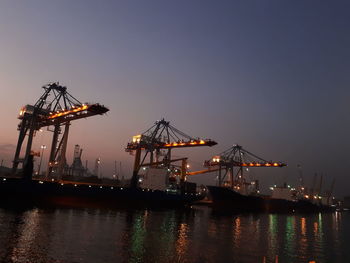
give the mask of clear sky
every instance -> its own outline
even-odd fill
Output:
[[[336,178],[336,194],[350,195],[350,180],[348,164],[350,149],[349,85],[350,81],[350,1],[283,0],[199,1],[63,1],[34,1],[1,0],[0,5],[0,106],[1,115],[0,136],[0,158],[10,167],[18,134],[16,118],[21,106],[35,103],[42,93],[41,86],[56,80],[68,87],[68,91],[82,102],[99,102],[111,108],[109,114],[73,122],[68,144],[68,160],[70,163],[74,144],[80,144],[83,149],[83,160],[88,159],[91,169],[95,158],[101,157],[104,176],[112,175],[114,160],[121,161],[127,178],[131,170],[132,158],[123,150],[132,135],[138,134],[152,125],[154,121],[163,117],[170,121],[174,126],[192,136],[216,139],[219,144],[212,148],[177,152],[188,155],[193,169],[201,169],[201,162],[237,143],[264,158],[287,162],[289,167],[281,169],[256,169],[251,172],[253,177],[257,177],[265,188],[274,183],[296,183],[298,176],[297,164],[301,164],[306,182],[310,185],[315,172],[324,175],[324,186],[329,188],[332,179]],[[35,137],[34,148],[39,148],[41,144],[48,144],[52,134],[46,131]],[[200,182],[214,183],[214,175],[201,175],[193,179]]]

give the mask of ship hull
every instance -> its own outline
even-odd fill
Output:
[[[246,196],[239,193],[229,188],[224,187],[212,186],[207,186],[211,196],[213,203],[213,208],[217,210],[229,211],[236,212],[257,212],[280,213],[293,213],[297,212],[302,213],[328,212],[332,212],[335,210],[333,207],[317,205],[310,202],[306,200],[294,201],[287,200],[283,199],[276,199],[266,198],[258,196]]]
[[[202,196],[192,193],[177,194],[164,191],[135,188],[136,189],[115,186],[90,184],[68,183],[45,181],[26,181],[16,178],[0,178],[0,203],[6,204],[13,203],[40,205],[74,206],[111,207],[122,207],[137,206],[160,207],[182,207],[190,204],[203,198]]]

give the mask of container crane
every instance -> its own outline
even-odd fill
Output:
[[[70,122],[74,120],[80,119],[96,115],[102,115],[110,110],[104,106],[97,103],[93,104],[86,103],[82,103],[67,92],[67,88],[58,84],[58,82],[43,86],[44,92],[37,102],[33,105],[27,105],[22,108],[18,117],[21,120],[18,126],[19,134],[16,150],[14,158],[12,171],[14,175],[17,170],[19,163],[26,162],[31,154],[32,142],[36,132],[42,128],[45,127],[53,126],[53,136],[47,172],[47,176],[51,175],[54,168],[57,168],[58,175],[61,175],[66,161],[65,157],[69,131]],[[24,158],[20,158],[21,148],[27,134],[28,138]],[[62,132],[62,125],[64,129],[62,137],[59,141],[59,136]]]
[[[171,155],[172,149],[205,146],[212,146],[218,144],[214,141],[209,139],[201,139],[192,137],[182,132],[171,125],[169,121],[162,120],[156,121],[154,125],[140,135],[133,136],[132,142],[127,144],[126,151],[135,155],[133,174],[131,182],[131,187],[137,187],[139,178],[138,174],[141,167],[145,165],[145,161],[148,155],[149,157],[149,163],[146,165],[153,166],[162,166],[170,168],[171,161]],[[184,171],[182,171],[182,180],[184,180]],[[159,160],[161,156],[164,156],[162,160]],[[184,161],[182,167],[186,166]],[[165,153],[161,152],[165,150]],[[142,152],[144,153],[142,157]]]
[[[243,168],[260,167],[282,167],[287,165],[285,163],[279,162],[268,161],[246,150],[241,146],[237,144],[223,152],[218,155],[214,156],[211,160],[206,160],[204,164],[205,167],[212,168],[216,167],[218,169],[219,173],[218,177],[219,181],[219,186],[222,186],[224,180],[227,176],[232,188],[236,187],[240,187],[246,184],[243,175]],[[235,173],[234,171],[235,166],[237,171]],[[224,174],[222,174],[222,170],[224,170]]]

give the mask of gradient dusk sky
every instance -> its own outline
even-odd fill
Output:
[[[83,161],[88,158],[90,170],[96,157],[101,157],[103,176],[112,175],[115,160],[122,162],[125,176],[129,177],[133,159],[123,149],[133,135],[141,133],[163,116],[177,128],[192,136],[215,139],[219,144],[212,148],[181,151],[173,154],[189,156],[192,169],[200,169],[203,161],[237,143],[263,158],[287,162],[288,168],[251,170],[251,176],[260,180],[266,190],[270,184],[287,182],[295,185],[298,178],[297,164],[301,165],[305,180],[310,186],[314,173],[324,174],[324,190],[336,178],[335,192],[339,195],[350,195],[350,174],[348,165],[350,154],[350,87],[350,1],[291,0],[191,1],[77,1],[36,1],[0,0],[0,108],[1,112],[0,139],[0,158],[10,167],[18,134],[17,128],[19,108],[26,104],[34,104],[43,92],[40,86],[57,81],[68,87],[68,91],[82,102],[100,102],[111,109],[107,115],[72,122],[68,148],[68,162],[71,163],[74,144],[79,144],[83,149]],[[35,137],[34,150],[45,144],[49,145],[52,133],[45,131]],[[192,179],[199,182],[214,184],[215,175],[198,175]]]

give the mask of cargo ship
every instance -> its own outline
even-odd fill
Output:
[[[163,207],[183,207],[203,198],[200,193],[188,192],[178,192],[167,190],[163,191],[143,188],[118,187],[114,186],[93,184],[62,181],[48,181],[36,180],[28,181],[18,178],[6,178],[0,178],[0,203],[5,204],[9,204],[14,203],[18,204],[43,205],[68,206],[107,207],[126,207],[132,205],[138,206]]]
[[[196,191],[196,184],[187,182],[182,183],[181,185],[167,182],[167,177],[170,173],[165,169],[149,169],[143,178],[144,182],[137,187],[111,185],[98,183],[80,182],[53,179],[41,180],[31,178],[32,172],[28,172],[24,171],[24,177],[0,177],[0,204],[6,205],[9,204],[14,204],[40,206],[67,206],[90,207],[136,207],[140,206],[153,207],[184,207],[204,198],[204,195]]]
[[[304,213],[327,212],[331,212],[335,211],[335,207],[314,203],[313,204],[310,200],[304,199],[275,198],[272,196],[263,196],[255,193],[247,194],[243,194],[229,187],[217,186],[207,186],[213,202],[213,209],[236,212],[257,212],[280,213]]]

